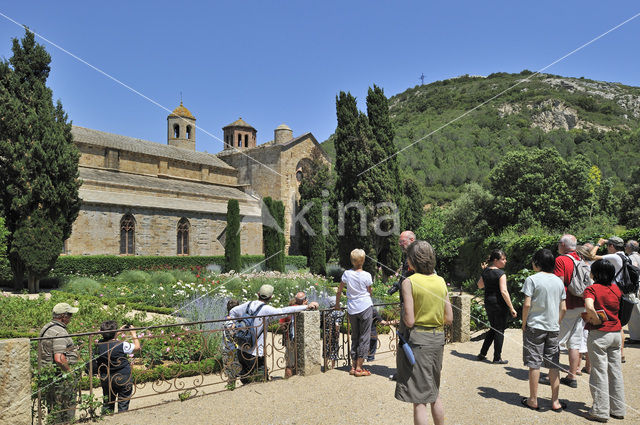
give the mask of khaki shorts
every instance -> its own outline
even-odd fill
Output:
[[[560,324],[560,328],[559,341],[561,348],[573,349],[577,349],[581,352],[586,352],[586,343],[583,332],[584,328],[584,322],[581,317],[581,313],[586,310],[583,308],[576,308],[565,311],[567,312]]]
[[[534,369],[539,369],[543,366],[550,369],[559,369],[559,331],[547,331],[534,328],[527,326],[523,335],[523,358],[524,366]]]

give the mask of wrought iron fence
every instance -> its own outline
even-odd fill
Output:
[[[345,307],[340,309],[333,309],[321,310],[321,319],[323,346],[324,371],[343,366],[351,366],[352,360],[350,356],[351,340],[350,321]],[[374,308],[379,316],[374,322],[376,338],[372,335],[369,356],[370,361],[377,354],[391,353],[396,354],[398,346],[398,338],[396,332],[401,319],[400,303],[387,303],[385,304],[374,304]],[[451,325],[445,325],[445,343],[450,343],[452,339],[452,329]],[[387,322],[381,325],[380,321]]]
[[[239,380],[243,385],[256,381],[267,381],[288,368],[295,371],[297,358],[296,345],[292,340],[295,315],[265,315],[254,321],[254,326],[248,327],[239,323],[241,319],[225,319],[124,329],[118,330],[115,339],[105,341],[103,335],[110,331],[81,333],[60,337],[31,339],[31,357],[33,369],[33,421],[39,425],[69,422],[73,420],[94,418],[113,411],[134,410],[233,389]],[[60,368],[44,358],[45,347],[62,338],[70,338],[74,346],[69,346],[70,372],[64,374]],[[258,338],[254,347],[237,347],[236,332],[250,328]],[[122,342],[132,343],[129,331],[135,331],[142,347],[139,352],[129,353],[129,347]],[[73,352],[77,352],[77,361],[74,360]]]

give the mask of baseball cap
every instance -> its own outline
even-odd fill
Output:
[[[607,240],[607,244],[611,244],[618,247],[622,247],[624,244],[624,242],[620,237],[614,236],[612,237],[611,237]]]
[[[57,303],[53,308],[53,313],[58,314],[69,313],[73,314],[78,312],[80,308],[70,306],[68,303]]]
[[[259,298],[266,299],[271,298],[273,294],[274,290],[273,286],[272,286],[268,284],[265,284],[260,287],[258,294]]]

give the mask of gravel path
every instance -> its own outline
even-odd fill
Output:
[[[108,425],[151,424],[155,425],[188,424],[405,424],[412,423],[412,406],[394,399],[395,383],[387,378],[395,369],[395,357],[391,354],[380,354],[369,367],[374,375],[360,378],[351,377],[345,370],[335,370],[308,377],[294,377],[288,380],[276,379],[270,382],[244,386],[233,391],[199,397],[182,402],[177,401],[106,418],[100,423]],[[450,424],[581,424],[592,423],[581,417],[591,405],[587,374],[580,377],[577,390],[561,385],[560,398],[568,403],[568,411],[556,413],[549,410],[550,387],[541,385],[539,390],[541,411],[537,413],[520,406],[520,398],[528,394],[527,370],[522,366],[521,334],[520,330],[507,330],[503,358],[509,360],[509,364],[500,366],[474,360],[483,341],[450,344],[445,347],[441,389],[446,415],[446,422]],[[623,367],[628,408],[625,420],[609,420],[615,424],[640,424],[640,392],[637,388],[640,376],[640,345],[625,348],[626,362]],[[561,361],[567,363],[567,355],[561,355]]]

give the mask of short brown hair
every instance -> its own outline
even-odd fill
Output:
[[[425,241],[415,241],[410,244],[407,250],[407,258],[415,272],[428,275],[434,272],[436,261],[435,253],[431,245]]]

